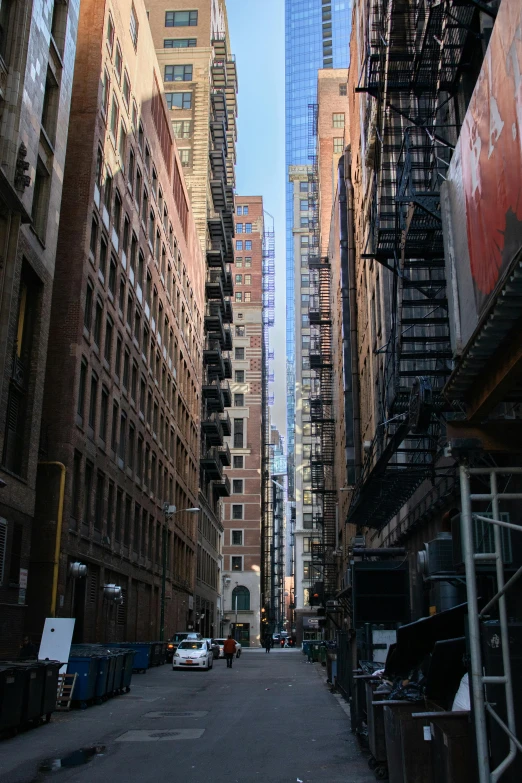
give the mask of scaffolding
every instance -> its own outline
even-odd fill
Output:
[[[452,410],[442,391],[452,368],[439,187],[444,180],[460,130],[452,103],[466,62],[467,40],[474,35],[473,21],[478,8],[472,0],[372,0],[370,36],[362,79],[357,91],[368,95],[366,136],[371,141],[374,176],[371,204],[371,231],[362,259],[375,259],[392,273],[390,322],[386,345],[378,351],[384,355],[384,371],[378,399],[379,419],[352,499],[348,521],[359,526],[382,530],[426,478],[435,480],[442,449],[444,432],[441,414]]]

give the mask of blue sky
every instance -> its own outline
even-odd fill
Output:
[[[275,327],[271,331],[271,347],[275,352],[275,359],[272,364],[276,379],[271,388],[275,395],[275,403],[272,409],[272,422],[278,426],[282,434],[286,434],[285,347],[285,93],[284,0],[264,0],[260,3],[249,0],[227,0],[227,8],[232,50],[236,57],[238,78],[238,132],[236,178],[236,192],[240,195],[263,195],[265,210],[274,216],[276,245],[276,290]]]

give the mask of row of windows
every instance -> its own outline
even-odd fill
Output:
[[[198,26],[198,10],[192,10],[190,11],[167,11],[165,14],[165,27],[169,27]]]
[[[246,292],[236,291],[235,294],[235,301],[238,302],[242,302],[249,303],[251,300],[251,292]]]
[[[93,438],[97,435],[102,444],[109,446],[118,465],[123,470],[128,469],[134,476],[136,483],[156,497],[159,504],[167,497],[173,497],[174,478],[167,465],[161,459],[142,434],[144,426],[134,422],[121,407],[117,399],[111,397],[109,388],[101,382],[94,369],[90,374],[90,384],[87,392],[88,370],[87,360],[83,359],[81,363],[77,407],[78,420],[82,425],[86,421],[89,433]],[[195,486],[197,473],[195,460],[191,458],[161,406],[143,377],[135,382],[135,394],[139,395],[140,419],[147,422],[147,430],[165,456],[175,467],[178,475],[190,486]],[[88,407],[85,411],[88,396]]]
[[[245,257],[243,260],[243,257],[236,257],[235,260],[235,264],[237,268],[242,268],[243,266],[246,268],[250,268],[252,265],[252,258],[250,257]]]
[[[247,205],[240,205],[236,206],[236,214],[239,216],[247,216],[249,213],[249,206]]]
[[[166,92],[165,95],[166,101],[169,109],[173,109],[177,108],[182,109],[192,109],[192,92]]]
[[[198,579],[214,588],[217,588],[218,576],[218,568],[216,560],[198,544],[197,559],[197,570],[196,575]]]
[[[240,234],[243,233],[243,229],[244,229],[244,233],[252,233],[252,223],[236,223],[235,230],[236,234]]]
[[[249,274],[245,274],[244,276],[241,274],[236,274],[235,277],[235,284],[241,285],[243,284],[247,285],[251,285],[251,275]]]
[[[243,243],[243,240],[236,240],[236,250],[241,251],[244,249],[246,251],[252,250],[252,240],[245,240]]]
[[[169,82],[184,81],[191,82],[193,79],[193,67],[191,63],[186,65],[165,65],[164,72],[164,81]]]
[[[164,48],[193,48],[197,46],[197,38],[191,38],[189,39],[164,39]]]

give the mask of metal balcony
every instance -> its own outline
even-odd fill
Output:
[[[223,348],[227,351],[231,351],[233,347],[233,343],[232,332],[228,325],[224,327],[224,343]]]
[[[225,376],[223,376],[227,379],[232,379],[233,374],[232,363],[231,359],[228,357],[224,357],[223,359],[225,372]]]
[[[216,56],[225,59],[227,54],[226,36],[226,32],[215,32],[212,37],[211,42]]]
[[[224,310],[223,321],[226,323],[233,323],[233,309],[231,300],[228,298],[224,298]]]
[[[211,179],[210,184],[214,209],[217,212],[221,212],[227,208],[227,202],[225,186],[223,179],[219,178],[220,179]]]
[[[209,414],[215,412],[222,413],[225,408],[223,392],[218,379],[212,379],[214,380],[207,379],[202,386],[202,390],[203,398],[206,404],[206,409]]]
[[[220,497],[229,497],[231,493],[230,481],[227,475],[218,481],[214,480],[213,483],[213,489],[216,495]]]
[[[212,446],[223,446],[223,440],[224,434],[220,419],[218,414],[214,413],[207,418],[203,420],[201,426],[203,435],[206,439],[207,445]]]
[[[223,356],[221,346],[218,340],[208,340],[203,350],[203,363],[207,370],[207,375],[210,381],[216,379],[223,380],[228,377],[227,373],[228,367]]]
[[[231,424],[231,420],[229,415],[227,411],[222,412],[224,413],[219,414],[219,418],[224,436],[230,436],[232,431]]]
[[[212,117],[210,121],[210,128],[212,140],[215,149],[224,151],[225,157],[228,153],[227,126],[227,120],[226,115],[221,115],[216,117]]]
[[[225,311],[224,302],[224,297],[223,278],[221,270],[209,270],[205,284],[205,289],[207,300],[215,300],[220,303],[222,311]]]
[[[226,104],[226,97],[224,91],[220,90],[213,90],[211,93],[211,99],[214,116],[217,118],[223,117],[228,125],[228,118],[229,116]]]
[[[230,386],[227,380],[221,383],[221,388],[223,396],[224,406],[229,409],[232,405],[232,400]]]
[[[222,347],[226,347],[227,340],[224,329],[220,304],[215,302],[208,302],[205,310],[204,323],[204,329],[209,338],[209,341],[218,340]],[[226,350],[230,350],[228,347]]]
[[[216,480],[222,479],[223,473],[222,462],[220,458],[218,450],[216,447],[211,447],[200,460],[200,465],[206,474],[208,478],[215,481]]]
[[[226,160],[224,149],[211,149],[209,153],[210,162],[212,174],[212,179],[223,179],[227,185],[227,173]]]
[[[231,463],[231,456],[230,449],[228,444],[224,444],[220,446],[219,445],[218,450],[223,466],[230,467]]]
[[[220,213],[208,217],[207,223],[212,243],[221,242],[226,249],[228,242],[228,236]]]
[[[221,241],[216,241],[212,243],[210,248],[207,248],[206,252],[207,266],[213,269],[219,269],[224,270],[225,268],[223,246]]]
[[[227,88],[228,84],[227,65],[225,59],[219,59],[215,58],[212,62],[211,68],[212,82],[213,87],[220,89]]]
[[[226,268],[223,278],[223,291],[226,296],[233,296],[234,291],[233,282],[233,276],[230,270],[230,268]]]

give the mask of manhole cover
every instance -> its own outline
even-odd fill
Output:
[[[203,735],[205,729],[182,729],[174,730],[159,730],[155,731],[141,730],[130,730],[115,740],[118,742],[144,742],[167,741],[174,741],[198,739]]]

